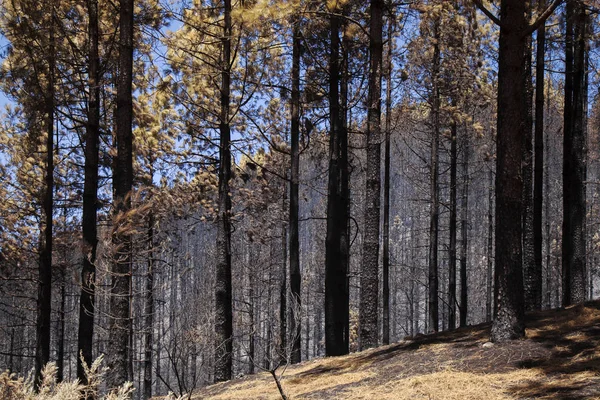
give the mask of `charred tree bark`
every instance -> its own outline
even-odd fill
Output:
[[[350,175],[348,151],[349,131],[349,84],[350,80],[349,59],[349,50],[352,42],[352,38],[348,34],[346,27],[349,21],[345,20],[344,24],[342,28],[342,71],[340,83],[340,102],[341,108],[340,123],[340,181],[341,205],[342,209],[341,220],[345,222],[344,229],[340,229],[340,255],[342,264],[341,270],[345,271],[345,280],[343,296],[343,304],[340,311],[340,323],[344,328],[344,348],[349,350],[350,338],[349,280],[350,262]],[[344,9],[344,16],[348,10]]]
[[[48,59],[48,78],[44,102],[44,110],[45,116],[44,125],[46,132],[46,151],[45,184],[43,199],[43,229],[40,233],[41,241],[38,270],[39,274],[38,279],[37,311],[36,322],[35,384],[36,389],[41,382],[41,373],[45,364],[49,362],[50,352],[51,318],[52,268],[53,236],[54,186],[54,146],[55,76],[55,33],[54,20],[55,16],[54,3],[52,1],[50,19]]]
[[[93,362],[92,353],[94,322],[95,278],[96,272],[95,261],[98,241],[97,236],[97,205],[100,130],[100,84],[99,59],[98,0],[87,0],[88,11],[89,59],[88,83],[89,87],[88,104],[88,119],[86,129],[83,206],[82,219],[82,227],[84,246],[84,253],[82,263],[78,334],[77,369],[77,377],[84,385],[87,381],[82,363],[81,356],[88,366]]]
[[[428,278],[428,332],[437,332],[439,328],[438,289],[439,284],[438,271],[438,242],[439,208],[439,194],[438,181],[439,167],[438,162],[439,154],[440,104],[440,96],[438,84],[440,65],[440,50],[439,43],[440,33],[439,18],[434,23],[434,41],[432,68],[432,95],[431,99],[432,135],[430,162],[430,202],[429,252],[428,261],[429,265]]]
[[[525,114],[525,123],[523,141],[523,162],[522,166],[523,184],[523,243],[522,248],[523,266],[524,298],[526,310],[532,310],[536,309],[537,287],[538,283],[535,271],[534,246],[533,215],[533,132],[532,97],[533,93],[532,74],[532,39],[530,35],[526,38],[525,53],[525,62],[523,96],[526,105]]]
[[[291,115],[291,172],[290,189],[289,240],[290,262],[290,286],[292,298],[291,302],[292,310],[290,324],[290,328],[292,344],[291,355],[291,363],[297,363],[301,361],[301,321],[300,317],[301,303],[301,281],[299,247],[299,227],[298,223],[299,203],[299,167],[300,155],[299,146],[300,124],[300,36],[298,17],[295,18],[293,29],[292,70]]]
[[[486,287],[486,322],[492,322],[492,317],[493,301],[492,297],[493,281],[493,240],[494,226],[493,203],[493,190],[494,178],[492,169],[490,167],[489,173],[488,210],[488,227],[487,250],[487,264]]]
[[[469,158],[470,150],[468,133],[467,135],[466,131],[463,140],[462,178],[463,182],[461,201],[461,244],[460,267],[460,284],[461,288],[460,295],[460,319],[459,324],[461,328],[467,326],[468,304],[468,293],[467,270],[468,244],[468,206],[469,184]]]
[[[58,312],[57,335],[56,341],[57,351],[57,359],[56,363],[57,369],[57,374],[56,378],[58,382],[62,382],[64,378],[65,344],[65,323],[66,291],[65,269],[66,265],[60,265],[60,304]],[[64,261],[66,264],[66,255]]]
[[[552,255],[551,247],[552,239],[551,241],[550,210],[550,187],[549,164],[547,160],[544,166],[544,207],[545,229],[546,263],[546,308],[548,309],[552,308],[552,302],[553,284],[551,259]],[[546,109],[549,114],[550,108],[550,98],[549,94],[546,98]],[[545,148],[548,149],[549,141],[549,136],[547,133],[544,138],[545,142]]]
[[[536,65],[535,108],[534,155],[534,172],[533,215],[533,240],[534,262],[533,276],[536,283],[532,286],[533,294],[529,300],[531,304],[531,309],[542,309],[542,239],[543,241],[542,228],[543,190],[544,168],[544,105],[545,51],[545,42],[546,30],[544,21],[537,30]],[[545,0],[538,0],[538,8],[541,12],[545,7]]]
[[[230,118],[231,48],[232,23],[231,18],[231,0],[224,0],[224,19],[222,44],[220,114],[220,150],[218,203],[219,207],[217,235],[217,264],[216,268],[215,301],[216,312],[215,321],[215,351],[214,382],[230,380],[232,371],[232,335],[233,331],[232,300],[231,241],[231,203],[229,184],[231,176]]]
[[[390,152],[391,142],[390,138],[391,134],[391,88],[392,84],[391,77],[393,65],[392,64],[392,53],[393,43],[392,39],[393,25],[393,14],[390,13],[388,24],[387,37],[388,41],[387,50],[386,81],[386,99],[385,134],[384,176],[383,211],[383,255],[382,259],[383,267],[383,286],[382,295],[383,299],[382,332],[382,341],[385,346],[390,343],[390,294],[389,277],[390,255]]]
[[[361,350],[378,346],[378,305],[379,269],[378,269],[380,221],[381,177],[381,94],[383,45],[383,0],[372,0],[370,8],[370,55],[369,84],[367,106],[367,124],[366,139],[367,143],[366,180],[362,265],[360,281],[359,330],[359,346]]]
[[[145,400],[152,398],[152,353],[154,325],[154,215],[150,212],[148,223],[147,235],[148,247],[147,272],[145,282],[144,326],[144,350],[143,381],[143,391]]]
[[[349,350],[348,331],[348,262],[347,243],[348,211],[347,136],[344,126],[343,112],[340,103],[340,40],[339,36],[341,24],[339,16],[332,12],[330,19],[330,41],[329,80],[330,132],[327,219],[326,248],[325,287],[325,351],[327,356],[334,356],[347,354]]]
[[[448,329],[453,330],[456,326],[456,306],[457,302],[456,295],[457,249],[456,251],[457,233],[457,192],[456,188],[457,180],[457,126],[454,120],[451,127],[450,169],[450,199],[449,236],[449,269],[448,292],[448,305],[449,309],[448,318]]]
[[[564,129],[563,158],[563,238],[562,245],[563,295],[563,306],[586,301],[586,246],[585,242],[586,208],[586,187],[585,183],[586,175],[586,115],[585,104],[587,95],[585,62],[586,36],[586,13],[582,0],[567,1],[566,10],[566,35]]]
[[[522,250],[522,202],[523,184],[521,167],[522,163],[522,139],[526,122],[526,101],[523,97],[523,92],[526,64],[525,56],[526,38],[523,33],[527,27],[525,2],[518,0],[503,0],[501,4],[500,19],[501,23],[499,45],[498,82],[497,160],[496,175],[496,216],[503,216],[496,219],[495,230],[496,241],[495,254],[495,315],[491,335],[492,341],[503,341],[519,338],[524,335],[524,312]]]
[[[119,41],[119,66],[117,80],[116,119],[116,139],[117,153],[113,173],[114,199],[115,209],[113,231],[113,261],[111,267],[112,282],[110,300],[110,323],[108,357],[108,366],[109,370],[107,382],[109,388],[114,388],[123,384],[128,379],[129,347],[129,340],[131,320],[130,307],[132,261],[131,250],[131,227],[127,226],[127,214],[131,209],[131,194],[133,187],[133,171],[132,122],[133,112],[132,101],[134,5],[132,0],[120,0]]]

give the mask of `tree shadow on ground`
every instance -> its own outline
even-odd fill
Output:
[[[566,399],[585,399],[600,398],[600,313],[600,302],[590,302],[584,304],[570,307],[566,309],[545,311],[540,313],[532,314],[527,328],[529,340],[550,352],[550,356],[539,358],[528,358],[519,362],[517,367],[527,369],[537,369],[545,375],[545,379],[524,383],[511,389],[511,392],[521,398]]]
[[[512,397],[522,399],[565,399],[578,400],[600,398],[600,302],[591,302],[583,305],[527,314],[527,339],[488,345],[491,324],[487,323],[434,334],[409,337],[398,343],[342,357],[318,359],[289,368],[282,384],[290,389],[302,387],[303,394],[298,398],[315,399],[336,398],[356,386],[379,387],[401,379],[443,371],[458,371],[476,375],[499,374],[497,386]],[[198,398],[205,398],[215,394],[238,390],[247,385],[272,385],[268,377],[254,375],[237,382],[237,388],[231,387],[236,383],[217,385],[203,390]],[[517,379],[508,383],[502,381],[505,373],[515,376],[516,371]],[[523,374],[523,378],[519,380],[519,371],[532,370],[533,374]]]

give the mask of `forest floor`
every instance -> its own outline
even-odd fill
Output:
[[[488,343],[491,324],[483,324],[441,333],[410,338],[398,343],[340,357],[315,359],[286,369],[281,382],[290,399],[427,399],[444,400],[483,399],[487,400],[508,399],[600,399],[600,302],[590,302],[583,305],[528,314],[525,339],[499,344]],[[206,387],[195,394],[192,399],[280,399],[274,379],[267,373],[262,373]]]

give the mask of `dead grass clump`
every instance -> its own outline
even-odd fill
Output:
[[[27,378],[19,377],[6,371],[0,374],[0,399],[5,400],[78,400],[83,396],[90,398],[99,399],[99,388],[106,371],[105,367],[101,369],[102,355],[89,367],[85,366],[85,370],[89,385],[84,385],[77,381],[69,381],[57,382],[57,368],[54,362],[46,364],[42,372],[42,380],[38,393],[34,389],[34,383],[33,374],[30,374]],[[130,381],[101,398],[105,400],[127,400],[131,399],[134,389]]]

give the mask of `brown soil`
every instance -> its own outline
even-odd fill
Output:
[[[431,335],[425,335],[409,338],[399,343],[342,357],[318,359],[287,368],[281,382],[291,399],[462,399],[600,399],[600,302],[592,302],[568,308],[529,314],[525,339],[499,344],[488,344],[490,323]],[[280,399],[274,380],[267,374],[258,374],[229,382],[206,387],[194,395],[193,399]]]

